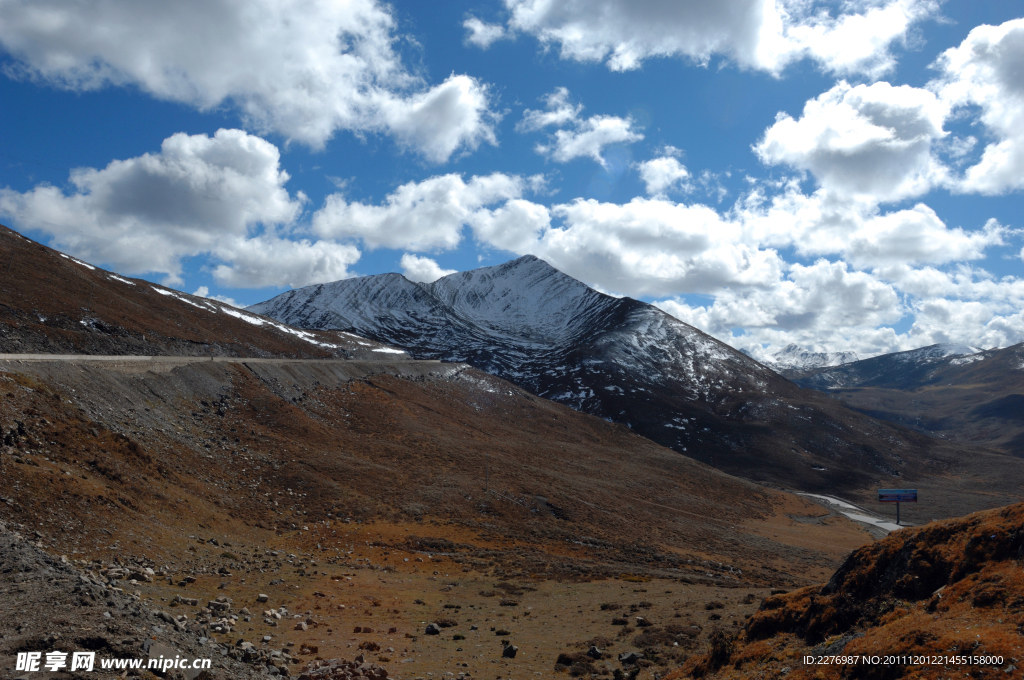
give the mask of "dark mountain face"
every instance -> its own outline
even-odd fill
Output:
[[[294,290],[248,309],[299,328],[344,330],[402,347],[415,357],[465,362],[509,380],[538,395],[609,420],[628,424],[634,431],[679,452],[744,477],[817,491],[866,490],[881,480],[887,485],[902,477],[944,471],[966,464],[962,449],[856,413],[818,391],[801,389],[747,356],[644,302],[601,294],[530,255],[505,264],[452,275],[430,284],[413,283],[396,274],[364,277]]]
[[[886,355],[837,367],[802,372],[793,378],[798,384],[824,390],[853,408],[876,417],[903,424],[918,430],[956,441],[992,447],[1024,458],[1024,343],[1012,347],[966,354],[949,352],[946,346],[934,346],[910,352]]]

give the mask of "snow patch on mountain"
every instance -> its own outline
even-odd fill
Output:
[[[198,304],[187,298],[168,290],[152,287],[152,289],[159,294],[173,298],[197,308],[206,311],[216,313],[216,308],[202,304]],[[236,314],[234,316],[242,317]]]
[[[61,257],[62,257],[91,270],[95,270],[96,267],[77,259],[62,253],[59,253]]]

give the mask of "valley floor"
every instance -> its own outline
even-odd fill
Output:
[[[117,657],[141,657],[150,639],[186,655],[211,657],[218,679],[299,672],[319,656],[379,664],[393,677],[556,677],[556,667],[607,674],[640,669],[642,679],[665,673],[705,647],[713,630],[738,631],[772,590],[797,588],[828,577],[851,550],[872,540],[857,524],[806,499],[737,480],[651,443],[623,428],[532,397],[497,379],[459,366],[404,362],[390,366],[353,362],[251,364],[241,361],[154,365],[41,362],[9,365],[1,372],[0,520],[18,565],[0,576],[5,595],[18,603],[0,612],[0,667],[12,678],[17,652],[92,649]],[[620,664],[618,656],[630,651],[645,654],[638,664]],[[519,648],[515,658],[503,657],[503,640]],[[425,634],[431,622],[445,623],[438,636]],[[583,657],[593,643],[601,658]]]

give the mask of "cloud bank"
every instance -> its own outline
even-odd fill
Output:
[[[454,74],[438,85],[430,85],[404,67],[395,49],[395,21],[388,6],[373,0],[246,0],[183,0],[179,2],[90,0],[69,3],[58,0],[0,1],[0,45],[16,60],[7,66],[7,74],[75,91],[89,91],[111,86],[134,86],[159,99],[177,102],[205,111],[225,107],[237,109],[246,125],[261,133],[274,132],[318,150],[338,131],[388,134],[399,144],[438,164],[459,151],[476,149],[482,143],[496,143],[488,86],[471,76]]]

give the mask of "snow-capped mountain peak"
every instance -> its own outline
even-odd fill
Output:
[[[814,368],[838,366],[860,360],[858,353],[852,351],[834,352],[815,352],[804,349],[795,344],[791,344],[773,354],[766,364],[778,370],[805,370]]]
[[[535,256],[527,255],[501,265],[452,274],[424,286],[437,299],[454,310],[466,321],[500,335],[542,344],[558,342],[579,332],[589,321],[588,311],[605,306],[614,299],[596,292],[581,282],[561,272]]]
[[[975,354],[983,351],[982,349],[959,343],[943,343],[923,347],[894,354],[893,356],[901,361],[908,362],[916,362],[924,360],[929,360],[940,359],[952,356],[963,356]]]
[[[603,294],[530,255],[500,265],[452,274],[429,284],[412,282],[397,274],[363,277],[293,290],[249,309],[298,327],[347,331],[403,348],[416,358],[464,362],[508,380],[537,395],[621,424],[663,445],[735,473],[759,479],[803,480],[810,489],[821,483],[823,470],[846,483],[860,475],[850,466],[881,446],[873,426],[861,424],[852,428],[838,422],[862,417],[837,407],[829,397],[795,386],[758,362],[647,303]],[[853,440],[822,439],[820,423],[832,423],[831,429],[849,431]],[[863,464],[890,474],[894,464],[875,457]],[[806,457],[823,456],[815,468]]]

